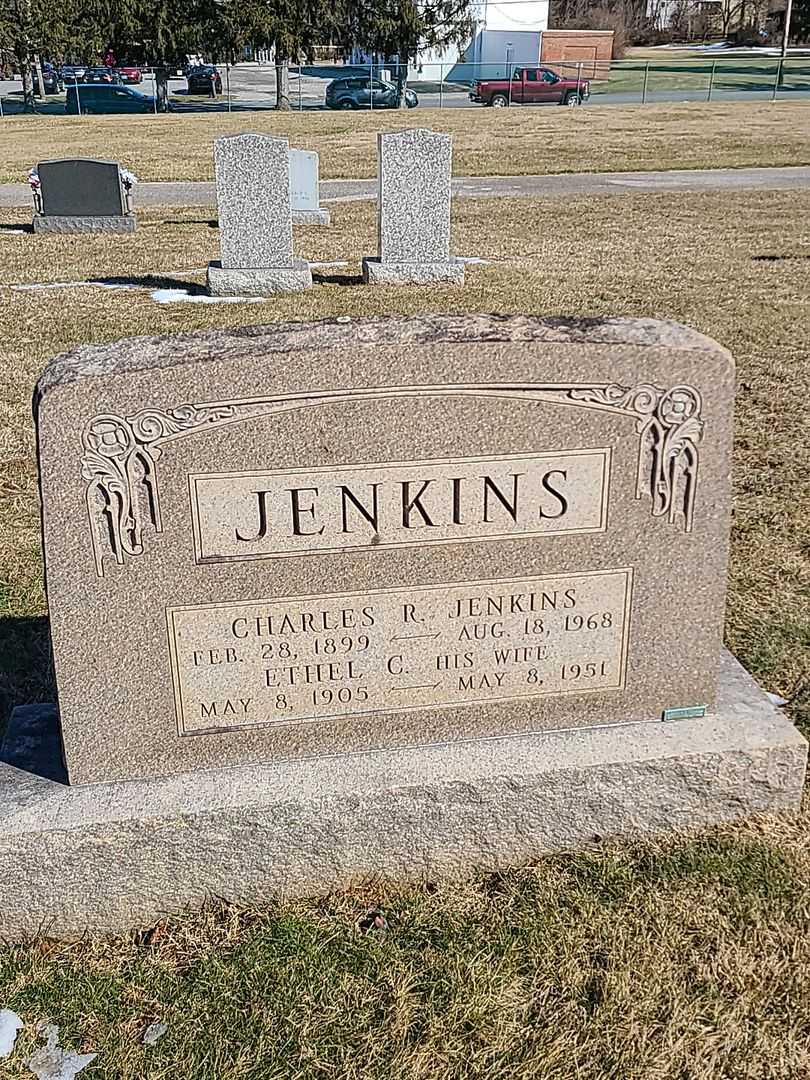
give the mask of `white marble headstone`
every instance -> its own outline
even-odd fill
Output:
[[[317,152],[291,148],[289,152],[289,177],[291,209],[295,211],[317,211],[319,207],[319,160]]]

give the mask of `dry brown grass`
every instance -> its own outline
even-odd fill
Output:
[[[546,859],[536,865],[459,885],[394,892],[378,885],[319,902],[273,904],[260,913],[222,907],[162,924],[148,933],[64,946],[42,942],[0,952],[0,996],[28,1025],[2,1075],[9,1080],[31,1080],[22,1061],[37,1043],[34,1024],[45,1017],[59,1024],[67,1047],[100,1053],[86,1080],[627,1080],[800,1080],[810,1074],[810,863],[805,820],[750,822],[700,838]],[[365,935],[356,928],[370,906],[384,909],[389,930]],[[141,1046],[142,1030],[155,1018],[169,1024],[169,1031],[152,1051]]]
[[[398,112],[356,113],[290,113],[176,114],[166,117],[9,117],[0,126],[0,181],[23,181],[33,162],[55,156],[94,156],[119,160],[145,180],[195,180],[212,178],[212,146],[215,136],[242,131],[256,131],[288,136],[295,145],[319,151],[322,178],[371,177],[376,169],[375,132],[419,125],[450,133],[454,136],[454,170],[457,175],[516,175],[592,171],[795,165],[810,163],[810,107],[795,102],[706,104],[697,103],[620,107],[491,110],[421,109],[404,117]]]

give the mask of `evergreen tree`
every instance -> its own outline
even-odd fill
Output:
[[[274,49],[276,72],[276,109],[283,110],[290,109],[289,90],[289,63],[312,59],[316,46],[330,39],[337,26],[339,10],[335,2],[327,0],[227,0],[225,17],[232,23],[234,35],[240,43]]]
[[[469,0],[343,0],[345,20],[349,35],[348,44],[368,52],[381,55],[388,61],[396,61],[398,100],[402,105],[409,64],[421,50],[432,49],[440,52],[451,45],[468,46],[476,27],[469,9]]]

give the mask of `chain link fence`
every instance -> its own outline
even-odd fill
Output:
[[[561,61],[532,66],[505,61],[499,64],[437,63],[411,66],[399,73],[394,65],[354,64],[289,65],[287,103],[291,109],[301,111],[412,108],[463,108],[536,106],[557,104],[594,106],[663,103],[810,99],[810,52],[803,54],[731,57],[706,55],[688,59],[659,59],[579,62]],[[208,65],[203,72],[140,68],[141,81],[132,84],[67,82],[61,91],[37,100],[37,110],[45,114],[242,111],[247,112],[277,108],[276,66],[256,61],[229,65]],[[19,78],[0,82],[0,116],[7,117],[23,112],[22,87]]]

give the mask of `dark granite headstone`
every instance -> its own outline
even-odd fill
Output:
[[[37,169],[40,180],[44,214],[49,215],[82,216],[100,216],[121,215],[125,213],[126,206],[117,163],[90,159],[65,159],[40,162]]]

